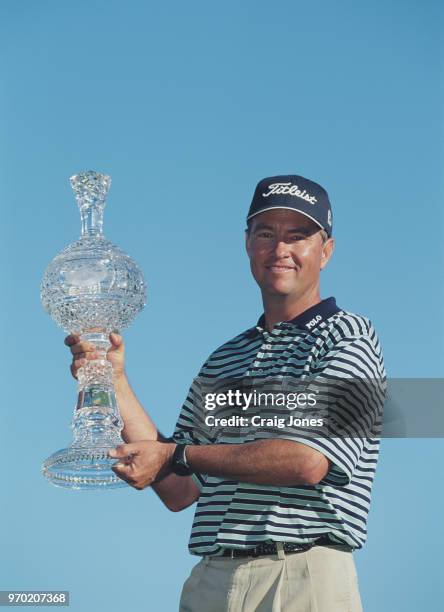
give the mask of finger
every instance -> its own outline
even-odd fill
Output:
[[[113,466],[111,466],[112,471],[121,479],[125,481],[130,485],[132,486],[135,482],[133,477],[129,473],[128,474],[124,468],[126,466],[120,467],[118,466],[121,464],[116,464]]]
[[[95,351],[95,347],[91,344],[85,342],[81,342],[71,346],[71,351],[73,355],[76,355],[80,353],[90,353],[94,351]]]
[[[75,364],[71,364],[70,368],[72,376],[77,380],[77,368],[73,365]]]
[[[133,443],[118,445],[115,449],[110,449],[108,453],[109,456],[119,458],[128,457],[128,458],[136,456],[139,452],[137,445]]]
[[[92,360],[99,359],[100,357],[99,353],[95,352],[88,352],[86,353],[85,352],[81,353],[73,354],[73,362],[83,360],[87,361],[88,360]]]
[[[109,338],[113,347],[117,347],[116,348],[122,345],[123,341],[123,340],[122,336],[115,332],[112,332],[109,336]]]
[[[79,342],[80,338],[79,336],[74,334],[71,334],[66,337],[65,336],[64,343],[65,345],[70,346]]]
[[[85,366],[87,364],[87,360],[86,358],[82,358],[73,360],[72,364],[73,362],[74,367],[78,369]]]
[[[127,478],[132,478],[132,475],[133,467],[131,464],[127,464],[120,461],[111,466],[111,470],[112,469],[119,475],[124,476]]]

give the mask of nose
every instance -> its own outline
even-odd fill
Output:
[[[290,256],[290,245],[286,242],[283,240],[276,240],[273,249],[275,256],[279,258],[286,258]]]

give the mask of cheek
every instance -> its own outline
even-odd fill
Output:
[[[313,248],[313,246],[307,245],[300,250],[298,254],[299,259],[303,267],[307,269],[319,270],[321,263],[321,253],[318,248]]]
[[[249,254],[250,262],[252,267],[255,266],[260,265],[264,260],[266,256],[266,251],[264,248],[256,247],[250,250]]]
[[[313,257],[313,249],[308,243],[300,248],[299,248],[297,253],[300,258],[304,260],[308,260]]]
[[[258,258],[254,257],[250,257],[250,268],[252,273],[255,278],[257,278],[260,273],[261,267]]]

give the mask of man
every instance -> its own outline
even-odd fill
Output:
[[[341,310],[333,298],[320,299],[320,273],[332,256],[334,246],[331,208],[327,193],[320,185],[297,175],[268,177],[258,182],[247,218],[246,245],[252,273],[262,293],[264,312],[257,324],[213,351],[192,384],[171,439],[163,438],[131,390],[124,369],[124,346],[121,336],[111,333],[108,359],[113,363],[116,391],[124,426],[122,434],[126,443],[109,454],[118,459],[113,471],[138,490],[151,486],[171,511],[179,511],[198,501],[189,546],[190,552],[202,557],[183,586],[181,611],[218,612],[293,612],[354,612],[362,609],[352,551],[362,546],[366,538],[366,523],[379,445],[371,427],[359,436],[351,435],[347,420],[350,410],[373,423],[378,420],[385,375],[380,345],[369,319]],[[235,406],[228,415],[246,419],[233,427],[208,424],[208,390],[223,381],[250,381],[253,386],[275,381],[282,385],[313,379],[327,381],[362,379],[380,382],[366,393],[352,389],[327,401],[327,415],[335,425],[336,436],[319,435],[286,419],[281,424],[271,418],[253,428],[244,406]],[[78,368],[95,356],[91,346],[70,335],[65,341],[73,353],[72,373],[76,378]],[[265,413],[277,415],[289,410],[274,406]]]

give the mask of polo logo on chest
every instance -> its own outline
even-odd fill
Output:
[[[318,315],[315,317],[306,324],[306,326],[308,329],[312,329],[318,323],[322,320],[322,316],[320,315]]]

